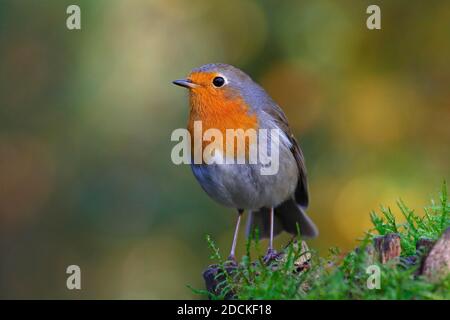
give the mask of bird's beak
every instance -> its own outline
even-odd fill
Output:
[[[190,89],[197,87],[198,85],[192,82],[191,80],[187,79],[181,79],[179,80],[174,80],[172,83],[176,85],[184,87]]]

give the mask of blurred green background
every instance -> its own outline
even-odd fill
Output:
[[[211,62],[231,63],[252,75],[284,109],[305,153],[309,175],[311,202],[309,212],[318,225],[322,234],[309,245],[324,254],[331,245],[350,250],[369,225],[369,212],[381,204],[393,205],[399,196],[419,211],[439,188],[443,179],[449,178],[450,138],[450,1],[371,1],[349,0],[268,1],[244,0],[213,1],[201,0],[126,0],[66,1],[0,0],[0,298],[196,298],[186,286],[202,287],[201,272],[210,262],[204,234],[210,234],[227,256],[236,215],[213,202],[199,187],[188,166],[175,166],[170,159],[170,134],[175,128],[185,127],[188,109],[186,92],[170,84],[171,80],[183,77],[194,67]],[[70,3],[81,6],[82,31],[69,31],[66,27],[66,8]],[[82,291],[66,290],[66,266],[78,264],[82,271]],[[382,13],[382,31],[369,31],[366,26],[368,4],[380,4]],[[242,232],[238,250],[243,253],[244,236]],[[275,244],[282,246],[287,237],[280,237]]]

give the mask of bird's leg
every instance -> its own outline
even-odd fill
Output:
[[[269,248],[269,252],[272,252],[273,250],[273,242],[274,224],[274,209],[275,208],[271,207],[270,214],[270,235]]]
[[[278,254],[276,252],[273,248],[273,244],[274,226],[274,209],[275,208],[271,207],[270,212],[270,232],[269,245],[267,253],[264,259],[267,262],[269,262],[274,259],[277,258]]]
[[[244,210],[242,209],[238,209],[238,216],[234,233],[232,245],[229,257],[228,256],[228,260],[235,262],[236,262],[235,254],[235,250],[237,242],[238,232],[239,234],[239,229],[241,218],[242,215]]]

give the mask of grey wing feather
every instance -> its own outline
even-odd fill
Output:
[[[307,208],[309,203],[309,199],[307,179],[307,175],[304,157],[302,151],[297,142],[289,127],[287,119],[284,113],[280,107],[273,101],[273,104],[263,110],[270,115],[275,121],[277,125],[289,138],[291,143],[292,143],[291,150],[297,163],[298,170],[299,174],[299,178],[295,193],[295,200],[303,209]]]
[[[266,103],[262,104],[262,111],[269,115],[272,121],[274,121],[276,126],[284,132],[291,142],[291,151],[296,161],[297,165],[299,178],[297,184],[296,189],[292,197],[275,208],[274,220],[274,236],[284,230],[292,234],[297,234],[297,223],[300,228],[300,232],[302,236],[312,238],[317,236],[319,232],[314,223],[305,212],[309,202],[307,175],[304,157],[301,149],[298,144],[289,127],[287,119],[281,108],[262,90],[260,98],[266,99]],[[262,208],[258,211],[250,212],[247,224],[247,235],[249,235],[254,228],[259,228],[261,238],[269,237],[270,231],[269,208]]]
[[[309,197],[307,181],[307,176],[304,158],[303,154],[295,138],[291,135],[291,140],[293,144],[290,151],[292,151],[297,163],[299,174],[299,180],[295,192],[295,199],[298,204],[304,209],[308,207],[309,201]]]

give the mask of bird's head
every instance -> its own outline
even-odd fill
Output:
[[[257,119],[255,109],[248,101],[247,96],[253,92],[257,91],[260,87],[254,83],[250,77],[242,71],[230,65],[224,64],[209,64],[193,69],[186,79],[176,80],[172,83],[189,89],[190,113],[190,121],[201,120],[207,126],[204,128],[215,127],[221,129],[231,128],[235,129],[240,128],[256,128]]]

